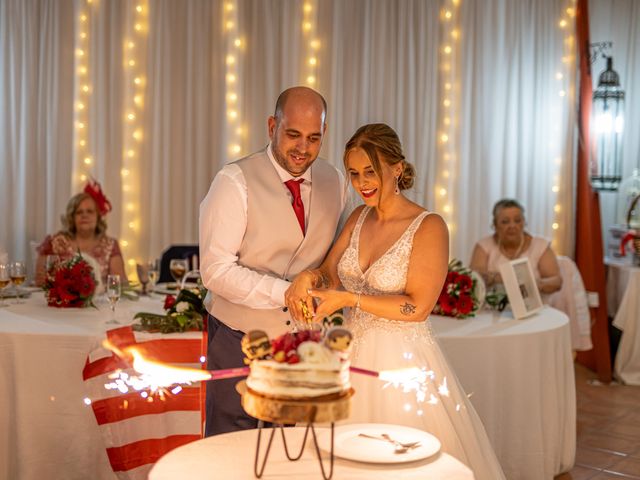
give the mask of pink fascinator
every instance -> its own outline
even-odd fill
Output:
[[[95,179],[91,178],[88,182],[84,189],[84,192],[91,196],[96,203],[98,209],[101,216],[104,216],[112,210],[112,205],[103,192],[99,183]]]

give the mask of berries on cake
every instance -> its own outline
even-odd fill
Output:
[[[250,366],[250,373],[245,384],[250,391],[266,398],[282,400],[326,400],[339,397],[350,390],[349,367],[348,355],[352,337],[350,332],[343,328],[336,327],[329,330],[325,335],[319,330],[305,330],[287,333],[272,340],[263,331],[255,330],[247,333],[242,341],[242,349],[247,357],[246,361]]]

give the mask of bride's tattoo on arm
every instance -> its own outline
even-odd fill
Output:
[[[416,310],[416,306],[407,302],[405,302],[405,304],[401,306],[400,311],[403,315],[409,315],[414,314]]]

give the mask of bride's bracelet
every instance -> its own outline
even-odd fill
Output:
[[[354,307],[356,309],[360,309],[361,292],[358,292],[357,294],[356,301]]]

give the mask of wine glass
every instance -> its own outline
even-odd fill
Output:
[[[9,272],[9,266],[5,264],[0,264],[0,307],[8,307],[9,305],[5,300],[4,295],[4,291],[7,286],[11,283]]]
[[[159,278],[159,260],[156,259],[148,262],[147,267],[148,274],[150,286],[149,288],[149,292],[153,292],[155,286]]]
[[[147,285],[150,280],[149,275],[148,264],[146,263],[142,264],[136,263],[136,270],[138,278],[142,286],[141,294],[146,296],[147,292]]]
[[[16,304],[21,304],[26,302],[21,300],[21,294],[20,285],[22,285],[26,279],[26,267],[24,263],[25,262],[17,261],[10,264],[10,272],[9,272],[11,281],[15,287],[16,293]]]
[[[181,282],[188,269],[188,263],[187,259],[171,259],[169,269],[170,267],[170,272],[172,276],[176,282],[179,288]]]
[[[116,305],[120,298],[121,294],[121,282],[120,275],[113,274],[107,276],[106,291],[107,297],[110,303],[111,317],[107,323],[116,324],[120,323],[115,319],[115,311]]]

